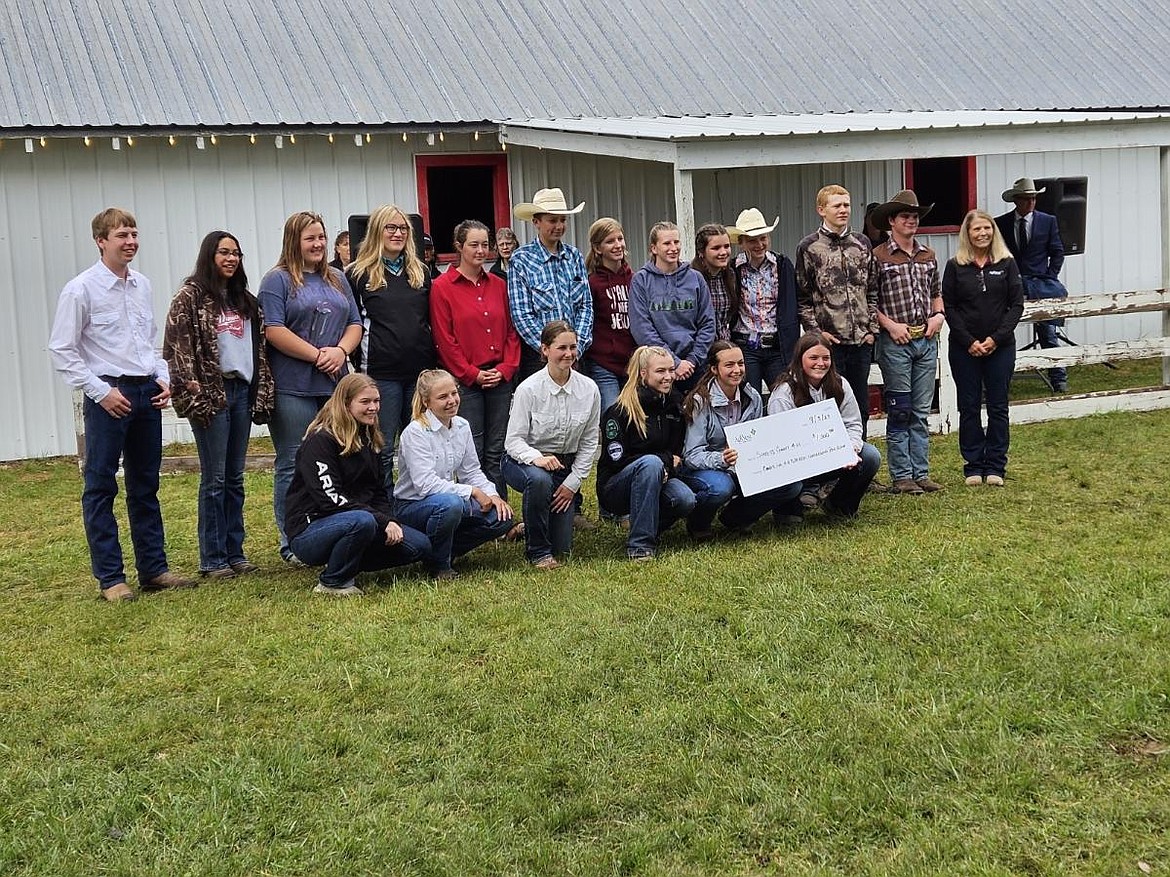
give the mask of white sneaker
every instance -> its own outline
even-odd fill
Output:
[[[363,596],[364,592],[351,581],[339,586],[330,586],[319,582],[313,590],[313,593],[326,595],[336,597],[346,597]]]

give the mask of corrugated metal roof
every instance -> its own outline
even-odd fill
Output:
[[[365,0],[239,0],[227,5],[200,0],[23,0],[0,9],[0,48],[7,75],[0,78],[0,128],[193,127],[426,124],[497,119],[732,114],[786,114],[945,110],[1132,109],[1165,107],[1170,101],[1170,66],[1164,64],[1170,25],[1162,0],[1036,2],[1032,0],[910,0],[896,7],[886,0],[791,0],[782,6],[771,0],[640,0],[622,5],[586,0],[418,0],[407,5]]]
[[[761,136],[782,136],[806,134],[836,134],[854,132],[975,128],[1045,124],[1116,121],[1170,118],[1170,113],[1059,111],[964,111],[731,116],[679,117],[580,118],[516,121],[507,122],[505,127],[590,134],[628,138],[677,142],[695,140]]]

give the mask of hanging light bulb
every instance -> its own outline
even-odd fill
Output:
[[[334,135],[331,131],[328,135],[328,140],[330,144],[334,143]]]
[[[445,140],[445,136],[443,131],[439,131],[439,141],[442,142]]]
[[[213,146],[217,145],[218,140],[217,139],[217,135],[213,134],[212,134],[210,138],[210,141]]]
[[[290,134],[289,137],[289,142],[290,144],[295,145],[295,134]]]
[[[90,136],[86,135],[83,139],[84,144],[86,147],[90,147],[92,142]]]
[[[435,146],[435,136],[433,132],[427,134],[426,141],[428,146]]]
[[[254,133],[249,135],[250,144],[254,145],[256,141],[256,138]]]
[[[474,140],[478,142],[478,141],[480,137],[480,132],[475,130],[474,135]]]
[[[132,147],[134,144],[134,139],[131,135],[126,138],[126,142],[128,147]]]
[[[402,137],[403,143],[407,143],[408,141],[407,133],[405,131],[402,133]]]
[[[176,139],[174,135],[170,135],[168,138],[168,142],[170,146],[174,146],[176,142]]]
[[[47,146],[47,141],[46,137],[42,136],[41,138],[40,136],[40,146],[43,148]]]
[[[365,137],[365,142],[368,144],[372,142],[372,135],[366,132]]]

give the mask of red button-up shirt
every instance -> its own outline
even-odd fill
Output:
[[[511,380],[520,364],[520,339],[510,319],[506,283],[497,276],[484,271],[478,281],[468,280],[457,268],[453,267],[434,280],[430,296],[430,309],[433,337],[441,365],[465,385],[475,385],[479,370],[493,367],[499,370],[505,380]]]

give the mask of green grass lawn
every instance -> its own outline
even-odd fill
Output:
[[[264,573],[112,607],[96,599],[79,519],[79,478],[72,460],[18,464],[0,468],[3,660],[0,682],[0,873],[57,875],[904,874],[1137,874],[1170,870],[1170,608],[1166,459],[1170,412],[1099,417],[1016,428],[1007,488],[964,488],[954,437],[932,441],[933,474],[950,488],[932,497],[869,496],[855,525],[831,525],[814,515],[801,530],[690,548],[676,531],[654,564],[627,564],[618,532],[607,526],[580,536],[569,568],[539,576],[526,569],[517,546],[483,548],[464,563],[464,578],[437,588],[413,573],[376,579],[362,600],[332,601],[310,595],[314,572],[283,570],[276,557],[268,473],[247,475],[250,546]],[[163,502],[173,567],[195,569],[195,475],[164,478]]]

